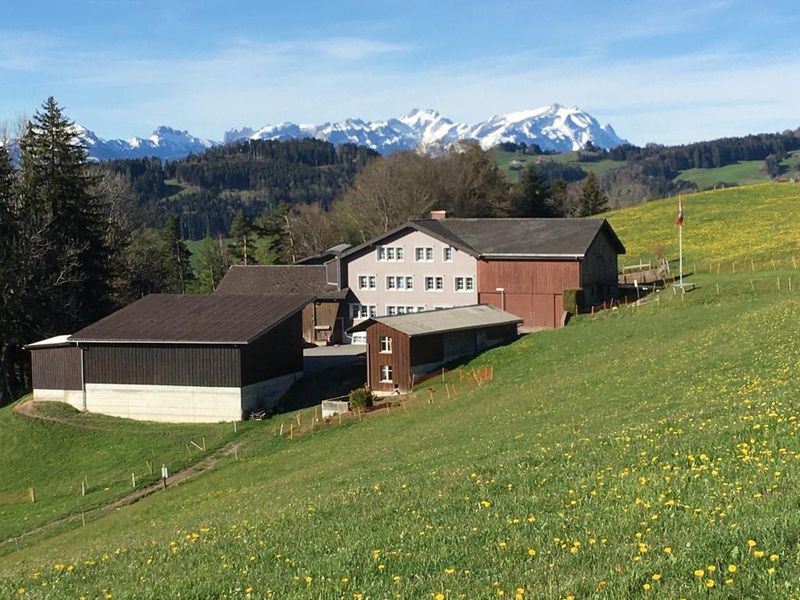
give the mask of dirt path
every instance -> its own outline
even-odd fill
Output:
[[[155,483],[140,487],[124,495],[83,513],[73,513],[39,525],[15,537],[0,543],[0,548],[5,545],[13,543],[40,532],[68,522],[77,521],[90,517],[96,519],[105,512],[123,507],[134,503],[153,494],[164,491],[164,483],[160,480]],[[231,442],[212,452],[197,462],[179,471],[168,477],[166,490],[214,468],[222,458],[237,455],[241,448],[241,442]],[[82,427],[68,419],[37,414],[33,401],[26,401],[15,406],[13,410],[23,416],[73,426]],[[89,429],[101,429],[90,425]]]

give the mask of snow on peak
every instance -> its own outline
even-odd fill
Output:
[[[498,114],[484,121],[472,124],[454,122],[436,110],[415,108],[400,117],[374,121],[353,117],[318,125],[283,122],[258,128],[245,127],[226,131],[222,143],[227,144],[249,139],[280,140],[315,138],[336,144],[357,144],[367,146],[383,154],[404,151],[436,152],[462,140],[475,140],[486,150],[504,142],[536,144],[543,149],[561,152],[580,149],[590,142],[599,147],[609,148],[626,142],[608,125],[601,125],[594,117],[575,106],[553,105]],[[103,140],[84,127],[76,125],[76,138],[81,139],[92,157],[98,160],[155,156],[165,159],[175,159],[213,147],[220,142],[193,137],[189,132],[164,125],[157,127],[148,138],[135,137],[129,140]]]

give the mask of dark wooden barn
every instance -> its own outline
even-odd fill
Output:
[[[377,394],[405,393],[412,389],[415,379],[446,364],[475,355],[487,349],[516,339],[522,319],[492,306],[477,305],[387,317],[371,318],[351,328],[350,332],[365,331],[367,339],[367,385]]]
[[[314,297],[303,309],[302,316],[303,339],[309,344],[322,345],[342,343],[345,319],[348,311],[348,291],[326,281],[326,269],[324,265],[258,265],[256,266],[235,266],[230,269],[216,289],[216,294],[225,295],[279,295],[284,294],[295,295],[299,294]]]
[[[70,336],[28,345],[32,356],[34,399],[65,401],[82,410],[135,419],[175,422],[211,422],[241,419],[247,411],[273,405],[303,373],[301,311],[310,298],[300,296],[150,295]]]

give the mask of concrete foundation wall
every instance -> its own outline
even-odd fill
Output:
[[[81,391],[67,390],[33,389],[33,399],[36,401],[53,401],[67,403],[80,411],[83,407],[83,395]]]
[[[241,420],[242,416],[241,388],[233,387],[221,388],[186,386],[137,385],[125,384],[99,384],[87,383],[87,411],[131,419],[178,423],[183,422],[213,422]]]
[[[86,383],[87,411],[106,415],[139,420],[179,423],[199,423],[241,420],[245,411],[273,407],[293,384],[304,374],[300,371],[241,388],[235,387],[213,387]],[[79,410],[83,410],[83,396],[82,391],[34,389],[34,400],[65,402]]]
[[[303,372],[300,371],[248,386],[241,389],[241,403],[242,411],[246,412],[255,409],[266,409],[275,406],[281,398],[297,380],[303,376]]]

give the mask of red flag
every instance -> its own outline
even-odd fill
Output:
[[[679,208],[675,222],[677,226],[683,226],[684,216],[682,204],[682,198],[679,197]]]

